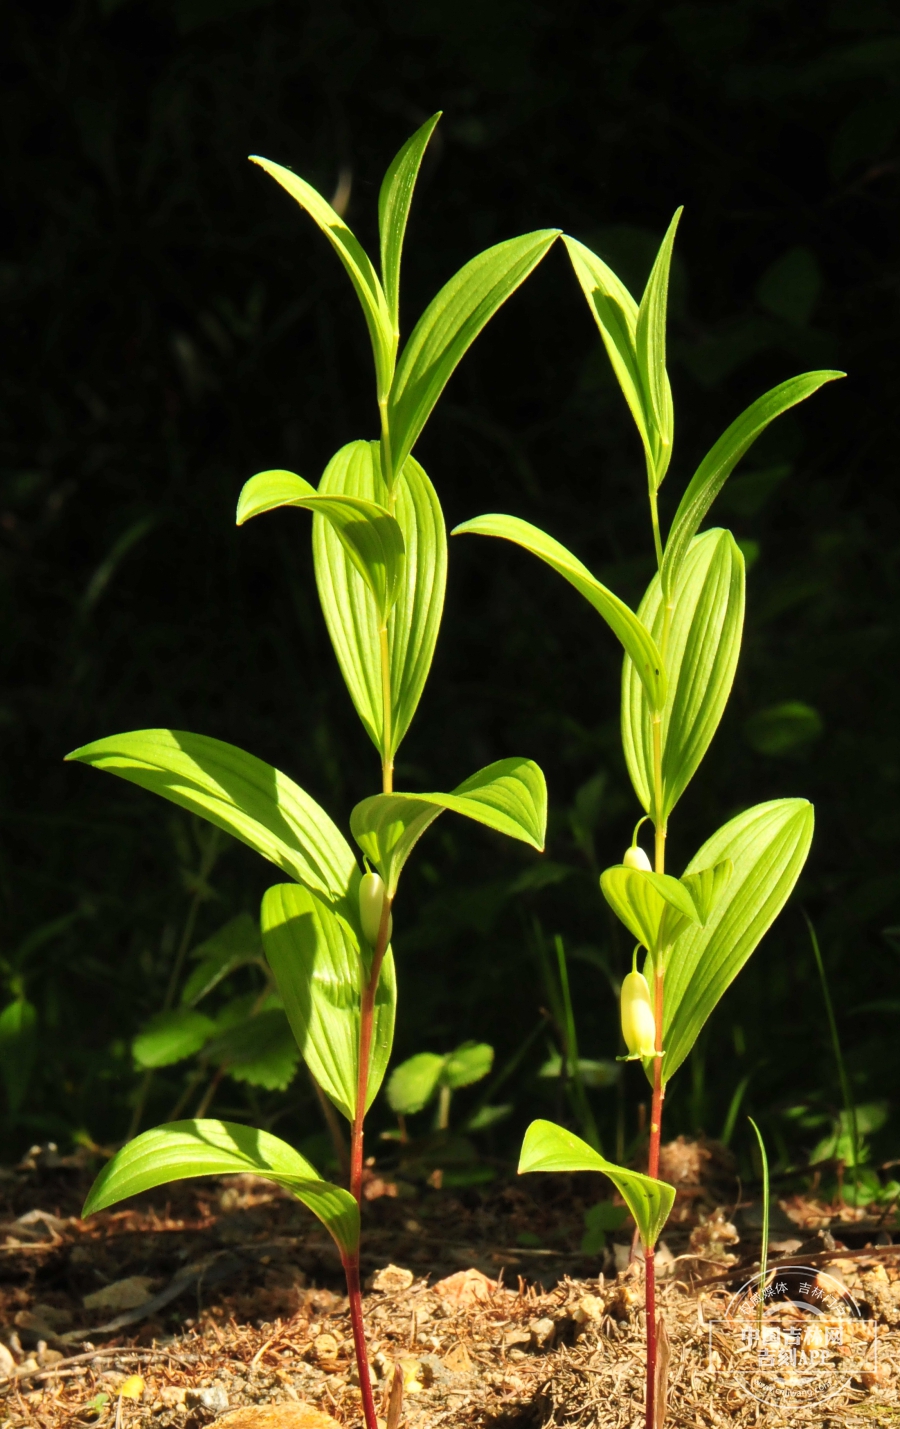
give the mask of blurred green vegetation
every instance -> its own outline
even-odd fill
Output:
[[[407,331],[428,294],[480,247],[540,225],[563,225],[639,287],[674,207],[686,204],[676,252],[670,363],[681,424],[662,502],[665,517],[709,444],[757,393],[804,367],[842,366],[850,378],[778,422],[731,481],[717,508],[752,560],[744,652],[730,709],[678,823],[673,869],[740,806],[778,794],[805,794],[817,804],[818,832],[799,892],[706,1029],[667,1111],[668,1133],[727,1130],[748,1156],[743,1110],[754,1113],[781,1168],[847,1136],[820,988],[798,902],[810,910],[819,931],[855,1100],[886,1107],[866,1128],[873,1165],[897,1152],[900,869],[897,474],[900,15],[882,0],[735,0],[723,3],[449,0],[83,0],[32,7],[18,1],[5,16],[0,304],[5,330],[0,427],[0,911],[0,1068],[6,1093],[0,1152],[7,1159],[35,1140],[122,1139],[142,1084],[130,1044],[164,1000],[191,907],[197,944],[258,903],[272,872],[233,843],[199,884],[197,831],[141,793],[61,762],[82,741],[131,728],[166,724],[228,739],[284,769],[333,812],[377,790],[378,765],[347,700],[317,605],[306,520],[289,512],[238,533],[232,518],[240,484],[256,470],[286,465],[313,481],[342,442],[378,434],[364,329],[344,274],[315,228],[245,157],[253,151],[287,164],[342,201],[360,238],[373,240],[378,177],[402,140],[435,107],[445,111],[416,195],[404,265]],[[598,869],[619,859],[637,815],[618,747],[619,648],[583,601],[515,549],[452,542],[447,620],[427,695],[404,746],[398,783],[447,788],[487,761],[515,751],[539,760],[549,777],[552,827],[545,859],[443,819],[411,873],[394,935],[402,988],[395,1058],[483,1039],[504,1067],[531,1034],[547,996],[537,945],[565,936],[580,1056],[609,1060],[619,1049],[613,988],[630,955],[597,891]],[[416,449],[453,523],[487,509],[535,520],[635,603],[652,573],[640,448],[562,250],[555,252],[476,343]],[[215,1110],[257,1117],[297,1141],[322,1133],[315,1096],[303,1071],[285,1093],[223,1079]],[[496,1154],[512,1151],[529,1116],[568,1105],[541,1070],[559,1046],[536,1036],[502,1091],[514,1113],[484,1134]],[[604,1149],[631,1145],[648,1089],[633,1066],[618,1089],[587,1089]],[[149,1089],[145,1126],[179,1099],[184,1069],[160,1067]],[[250,995],[236,972],[222,994]]]

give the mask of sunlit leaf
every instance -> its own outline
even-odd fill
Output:
[[[465,352],[500,306],[505,302],[543,258],[559,234],[559,230],[549,229],[532,232],[496,245],[473,258],[440,290],[418,321],[400,357],[390,395],[388,411],[393,472],[399,473],[442,391]]]
[[[319,594],[332,643],[357,712],[376,748],[391,761],[415,713],[430,669],[442,613],[447,569],[446,535],[442,512],[432,484],[418,463],[410,456],[395,484],[393,514],[401,532],[405,550],[404,571],[387,626],[391,692],[390,737],[386,751],[384,739],[384,699],[378,614],[374,600],[330,525],[322,518],[313,519],[313,545]],[[381,473],[379,444],[359,441],[343,447],[330,462],[319,485],[319,493],[341,493],[381,504],[390,500]]]
[[[383,506],[358,496],[317,492],[307,481],[288,471],[275,470],[260,473],[249,480],[242,489],[237,506],[237,522],[239,526],[256,515],[286,505],[303,508],[320,515],[331,526],[353,565],[373,596],[378,624],[383,624],[393,607],[403,583],[405,560],[405,546],[402,533],[396,520]]]
[[[732,819],[707,841],[687,866],[687,876],[730,859],[734,868],[704,927],[688,929],[676,944],[666,973],[663,1040],[663,1077],[668,1080],[687,1056],[705,1022],[784,905],[802,869],[812,838],[814,818],[812,805],[801,799],[781,799],[757,805]]]
[[[392,1072],[387,1084],[386,1093],[391,1110],[400,1115],[413,1115],[425,1107],[437,1090],[446,1058],[437,1054],[425,1052],[415,1055],[397,1066]]]
[[[666,1183],[610,1163],[585,1142],[571,1132],[547,1120],[535,1120],[527,1129],[523,1143],[518,1169],[519,1173],[542,1171],[553,1172],[600,1171],[613,1181],[633,1215],[645,1249],[654,1246],[674,1203],[675,1189]]]
[[[197,964],[186,980],[180,997],[183,1005],[192,1006],[201,1000],[232,972],[245,964],[261,960],[263,952],[258,920],[244,912],[233,917],[201,944],[192,950],[191,957]]]
[[[661,708],[666,696],[666,678],[659,650],[646,627],[630,608],[596,579],[580,560],[554,539],[524,520],[507,515],[489,514],[474,518],[454,528],[453,535],[469,533],[500,537],[516,543],[540,558],[565,578],[601,615],[613,631],[634,663],[653,708]]]
[[[605,870],[601,875],[600,884],[605,898],[619,918],[645,948],[652,953],[659,943],[662,950],[670,945],[689,923],[699,921],[699,915],[689,891],[682,882],[668,875],[618,865]]]
[[[294,885],[276,885],[267,891],[262,901],[261,923],[264,948],[300,1050],[315,1079],[349,1121],[356,1111],[359,1059],[360,1003],[367,969],[356,924],[338,915],[307,889]],[[366,1102],[367,1110],[377,1093],[386,1070],[392,1045],[396,1002],[396,983],[391,949],[385,955],[376,992]]]
[[[599,329],[614,372],[630,409],[644,448],[648,472],[652,473],[656,485],[656,474],[668,460],[668,453],[662,446],[652,405],[639,364],[637,349],[638,304],[620,279],[600,258],[584,245],[564,234],[564,241],[575,273]]]
[[[394,350],[392,321],[387,301],[376,271],[355,236],[341,218],[312,186],[283,166],[258,156],[250,156],[251,161],[259,165],[284,188],[313,219],[331,243],[345,267],[363,310],[369,331],[375,363],[378,396],[382,397],[389,391],[393,374]]]
[[[103,1168],[92,1186],[81,1215],[85,1217],[122,1200],[173,1181],[199,1176],[247,1173],[261,1176],[289,1189],[326,1226],[344,1254],[356,1250],[359,1238],[359,1210],[350,1193],[323,1180],[311,1165],[288,1144],[265,1131],[237,1124],[208,1119],[179,1121],[147,1131],[129,1143]]]
[[[216,1025],[212,1019],[185,1006],[154,1015],[132,1042],[132,1053],[137,1066],[147,1069],[171,1065],[193,1055],[203,1047],[215,1033]]]
[[[745,562],[730,532],[713,529],[694,539],[679,572],[669,600],[670,620],[665,654],[667,694],[660,721],[663,797],[662,818],[665,822],[699,765],[718,727],[730,694],[740,652],[745,603]],[[653,714],[642,680],[630,657],[623,664],[621,717],[623,748],[634,789],[645,810],[651,811],[653,788]],[[658,646],[662,644],[666,612],[659,575],[653,578],[637,612]]]
[[[663,240],[647,282],[638,313],[635,336],[637,361],[645,396],[645,410],[652,415],[661,450],[657,458],[654,483],[657,488],[661,483],[667,468],[673,440],[673,410],[670,386],[666,368],[666,331],[669,273],[676,230],[682,211],[678,208]]]
[[[671,588],[690,543],[714,500],[737,463],[772,420],[793,406],[804,400],[826,383],[844,377],[844,373],[834,370],[823,370],[800,375],[782,383],[759,398],[730,425],[700,464],[679,504],[668,535],[662,566],[662,581],[666,591]]]
[[[231,745],[209,737],[178,731],[159,729],[132,732],[95,741],[65,757],[103,769],[155,793],[205,819],[241,840],[298,881],[341,905],[360,875],[352,850],[325,811],[290,779],[264,762]]]
[[[403,242],[414,188],[423,156],[432,133],[441,115],[440,111],[428,119],[404,144],[388,168],[380,189],[378,208],[382,276],[384,290],[395,336],[399,333],[399,279]]]
[[[730,858],[726,858],[712,866],[682,875],[680,882],[686,887],[698,912],[700,923],[704,926],[731,879],[735,866]]]
[[[540,768],[531,761],[517,757],[498,761],[477,772],[450,793],[375,795],[359,803],[350,814],[352,835],[384,879],[388,897],[393,898],[402,868],[419,838],[443,811],[450,810],[542,850],[546,826],[546,785]]]

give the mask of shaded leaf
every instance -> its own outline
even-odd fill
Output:
[[[0,1016],[0,1070],[10,1111],[15,1114],[23,1103],[32,1075],[38,1052],[38,1020],[36,1008],[27,998],[21,996],[5,1006]]]
[[[244,485],[238,501],[237,522],[239,526],[256,515],[286,505],[304,508],[320,515],[331,526],[354,568],[365,583],[374,600],[378,625],[383,624],[393,607],[402,586],[405,562],[405,546],[402,533],[396,520],[383,506],[358,496],[317,492],[308,482],[291,472],[275,470],[257,474]]]
[[[132,1053],[137,1066],[148,1069],[171,1065],[192,1056],[204,1046],[215,1032],[216,1026],[212,1019],[188,1007],[181,1007],[168,1011],[163,1011],[152,1018],[132,1041]]]
[[[493,763],[468,778],[451,793],[409,794],[405,793],[374,795],[358,804],[351,813],[351,832],[366,855],[377,867],[386,884],[387,896],[393,900],[402,868],[419,838],[443,810],[450,810],[542,850],[546,826],[546,786],[542,772],[533,761],[513,757]]]
[[[157,794],[203,818],[241,840],[298,881],[340,904],[353,892],[361,874],[351,849],[326,812],[291,780],[271,766],[230,744],[205,736],[164,729],[135,731],[95,741],[69,754],[66,758],[104,769]]]
[[[300,1057],[300,1052],[285,1013],[278,1008],[270,1008],[238,1022],[210,1041],[204,1049],[204,1059],[224,1068],[234,1080],[269,1090],[285,1090],[293,1080]]]
[[[688,1054],[705,1022],[782,908],[802,870],[812,838],[814,817],[812,805],[801,799],[782,799],[757,805],[732,819],[707,841],[687,866],[687,876],[730,859],[734,870],[703,928],[690,928],[679,940],[666,973],[663,1040],[663,1078],[668,1081]]]
[[[633,1216],[646,1249],[654,1246],[671,1210],[675,1196],[675,1189],[666,1183],[626,1169],[609,1162],[585,1142],[566,1129],[546,1120],[535,1120],[526,1130],[518,1168],[519,1174],[536,1171],[600,1171],[611,1179],[621,1194]]]
[[[319,1085],[350,1121],[356,1111],[359,1058],[360,1003],[367,970],[356,925],[334,912],[309,890],[295,885],[275,885],[264,894],[261,915],[263,944],[300,1052]],[[393,1041],[396,991],[393,957],[389,948],[385,955],[376,992],[366,1103],[367,1110],[377,1093],[386,1070]]]
[[[149,1130],[123,1147],[96,1177],[82,1211],[83,1217],[144,1191],[178,1180],[199,1176],[252,1172],[287,1188],[326,1226],[344,1254],[356,1249],[359,1238],[359,1212],[354,1198],[346,1191],[323,1180],[312,1166],[289,1145],[266,1131],[232,1123],[209,1119],[180,1121]]]
[[[639,618],[628,606],[598,581],[580,561],[556,540],[520,518],[489,513],[455,527],[452,534],[477,534],[501,537],[522,546],[543,560],[566,579],[601,615],[613,631],[634,663],[652,707],[661,708],[666,696],[666,678],[660,653],[649,632]]]
[[[312,186],[283,166],[258,156],[250,156],[251,162],[258,164],[288,192],[313,219],[331,243],[345,267],[363,310],[369,331],[375,363],[377,387],[379,399],[389,391],[393,374],[394,350],[392,322],[386,298],[375,269],[357,239],[342,219]]]
[[[399,335],[399,280],[403,242],[414,188],[423,156],[432,133],[442,114],[438,110],[404,144],[388,168],[380,189],[378,207],[382,280],[395,338]]]
[[[423,1109],[437,1090],[446,1059],[438,1054],[423,1052],[408,1059],[394,1069],[388,1081],[386,1092],[390,1108],[399,1115],[412,1115]]]
[[[390,394],[388,413],[393,472],[399,472],[455,367],[487,322],[543,258],[558,235],[559,229],[539,230],[496,245],[473,258],[439,291],[415,326],[399,360]]]
[[[440,505],[432,484],[417,462],[409,457],[393,491],[393,514],[401,533],[405,550],[404,569],[387,627],[391,690],[390,738],[385,749],[380,624],[376,603],[330,525],[322,517],[313,519],[313,544],[317,583],[326,623],[348,690],[367,733],[382,756],[391,761],[415,713],[430,668],[442,614],[446,579],[446,534]],[[341,493],[382,504],[390,500],[381,473],[379,444],[359,441],[343,447],[330,462],[319,485],[319,493]]]
[[[660,720],[663,798],[661,817],[664,824],[705,755],[724,712],[730,694],[740,652],[745,604],[745,562],[730,532],[713,529],[694,539],[679,572],[668,602],[671,612],[665,654],[668,689]],[[623,749],[634,789],[645,810],[651,812],[653,785],[653,713],[642,681],[630,657],[623,664],[621,718]],[[663,641],[666,607],[660,577],[654,575],[637,614],[659,646]]]
[[[441,1083],[455,1090],[473,1084],[488,1075],[493,1064],[494,1056],[494,1048],[488,1044],[471,1041],[462,1044],[446,1057],[440,1079]]]
[[[210,937],[193,949],[190,957],[198,963],[185,982],[181,995],[182,1004],[188,1006],[195,1005],[238,967],[262,959],[263,952],[258,920],[242,912],[228,921]]]

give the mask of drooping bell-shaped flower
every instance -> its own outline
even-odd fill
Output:
[[[644,975],[635,969],[628,973],[622,984],[620,1002],[622,1033],[630,1055],[634,1057],[650,1057],[655,1055],[656,1027],[649,986]]]
[[[359,898],[360,920],[363,934],[369,944],[374,947],[377,943],[383,909],[385,894],[385,886],[381,877],[377,872],[369,871],[361,879],[359,889]],[[392,916],[388,914],[387,942],[390,942],[392,930]]]

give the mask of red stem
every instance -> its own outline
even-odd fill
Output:
[[[655,1247],[645,1247],[645,1302],[647,1350],[646,1412],[645,1429],[654,1429],[657,1355],[657,1335],[655,1281]],[[654,1060],[653,1088],[651,1110],[648,1173],[653,1179],[658,1179],[662,1115],[664,1092],[662,1081],[662,1057],[657,1056]],[[662,1051],[663,1001],[663,976],[661,970],[656,973],[654,985],[654,1011],[656,1027],[656,1052]]]
[[[351,1129],[350,1168],[350,1190],[360,1208],[362,1196],[364,1129],[375,997],[386,947],[391,904],[389,899],[384,897],[377,940],[368,981],[363,990],[360,1008],[360,1028],[356,1109]],[[347,1285],[356,1360],[360,1383],[366,1429],[377,1429],[377,1421],[368,1362],[361,1298],[359,1248],[354,1253],[341,1255]]]

